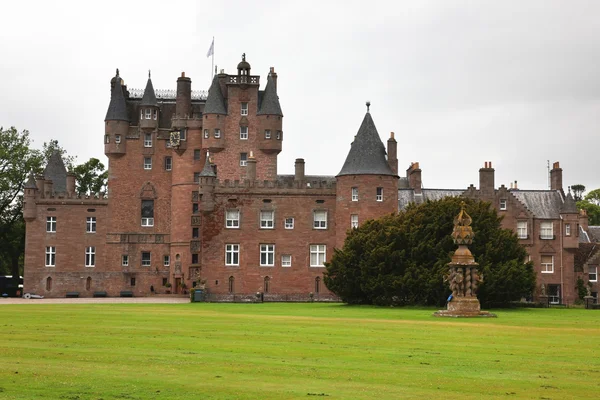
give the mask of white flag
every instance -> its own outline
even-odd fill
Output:
[[[207,57],[209,57],[213,55],[214,55],[214,37],[213,39],[209,49],[207,53]]]

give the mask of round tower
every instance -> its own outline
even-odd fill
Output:
[[[129,128],[129,121],[124,92],[124,83],[119,74],[118,68],[116,74],[111,80],[111,98],[105,119],[105,135],[104,139],[105,149],[105,154],[110,158],[111,155],[121,156],[125,154],[126,146],[126,138]]]
[[[342,248],[348,229],[357,227],[368,219],[376,219],[389,214],[396,213],[398,209],[398,176],[391,168],[386,157],[385,148],[380,138],[369,110],[370,103],[367,103],[367,112],[352,144],[345,162],[340,172],[336,177],[336,247]]]

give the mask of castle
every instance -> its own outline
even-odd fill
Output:
[[[397,145],[393,132],[384,147],[368,108],[338,176],[305,176],[304,159],[296,159],[294,176],[277,174],[277,158],[284,144],[283,115],[277,91],[277,74],[271,67],[264,90],[260,90],[260,76],[251,74],[251,67],[244,55],[235,74],[218,73],[214,78],[207,94],[191,90],[191,80],[183,74],[177,80],[177,91],[154,90],[150,74],[144,91],[128,90],[118,71],[111,81],[111,98],[105,120],[104,151],[109,160],[108,194],[80,197],[75,192],[75,177],[67,172],[58,153],[51,157],[43,176],[31,177],[24,188],[26,231],[24,291],[52,297],[132,294],[140,297],[154,293],[182,293],[198,284],[206,288],[212,301],[245,301],[262,292],[266,301],[335,300],[323,283],[324,262],[329,261],[335,248],[343,245],[347,230],[366,220],[396,212],[410,202],[460,195],[491,201],[504,217],[503,226],[516,230],[538,271],[538,285],[544,284],[555,303],[574,301],[575,255],[587,232],[586,216],[578,213],[570,193],[565,196],[559,164],[552,171],[552,190],[530,191],[494,186],[494,171],[489,162],[480,171],[480,189],[452,190],[422,189],[420,165],[413,162],[402,179],[398,174]]]

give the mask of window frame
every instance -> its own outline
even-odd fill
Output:
[[[588,269],[588,281],[591,282],[597,282],[598,280],[598,266],[589,266]],[[592,267],[594,270],[594,272],[592,273]],[[595,277],[592,280],[592,275]]]
[[[144,116],[146,120],[151,120],[152,118],[152,109],[148,108],[145,108],[144,111]]]
[[[376,201],[379,202],[383,202],[384,197],[383,196],[383,187],[377,187],[376,190]]]
[[[56,233],[57,221],[57,217],[55,216],[47,216],[46,221],[46,233]]]
[[[121,142],[121,136],[120,134],[116,134],[115,137],[115,142],[116,144],[120,144]]]
[[[240,266],[240,243],[225,243],[225,266]]]
[[[274,229],[274,224],[275,214],[274,210],[261,210],[259,215],[259,219],[260,223],[259,222],[260,229]],[[270,218],[264,218],[269,214],[270,214]]]
[[[265,130],[264,134],[264,138],[267,139],[271,139],[271,130],[267,130],[269,129]]]
[[[290,230],[294,229],[295,221],[294,217],[287,217],[285,218],[284,219],[284,228]]]
[[[507,209],[507,199],[503,198],[501,199],[499,199],[499,210],[502,211],[506,211]]]
[[[125,267],[129,266],[129,256],[128,254],[124,254],[123,253],[122,258],[121,266]]]
[[[249,139],[248,126],[240,126],[240,140],[247,140]]]
[[[554,273],[554,255],[542,254],[540,257],[541,273]],[[544,257],[550,257],[551,262],[550,263],[546,262],[544,262]]]
[[[565,236],[571,236],[571,224],[569,223],[565,223]]]
[[[247,165],[248,157],[248,153],[243,152],[241,153],[240,154],[240,158],[239,165],[242,167],[246,167]]]
[[[359,201],[359,194],[358,187],[352,187],[351,190],[351,199],[354,203],[355,202]]]
[[[152,157],[146,157],[145,155],[143,163],[143,169],[146,170],[152,170]]]
[[[169,267],[170,265],[170,255],[164,255],[163,260],[163,266],[165,267]]]
[[[152,199],[143,199],[141,202],[141,211],[140,209],[141,225],[143,227],[153,227],[154,225],[154,200]],[[152,216],[144,216],[144,203],[147,202],[152,202],[146,204],[151,204],[151,208],[150,210],[147,214]]]
[[[165,156],[164,161],[164,167],[165,171],[172,171],[172,157],[170,156]]]
[[[152,134],[150,133],[145,133],[144,136],[144,147],[147,148],[151,148],[153,145]]]
[[[283,254],[281,257],[281,267],[285,268],[289,268],[292,267],[292,255],[290,254]],[[286,262],[285,258],[289,259]]]
[[[243,116],[247,116],[248,114],[248,102],[241,102],[240,106],[241,108],[241,115]]]
[[[328,247],[324,244],[312,244],[310,245],[309,246],[309,263],[310,267],[323,268],[325,267],[323,262],[326,262],[326,247]],[[317,264],[313,264],[313,254],[315,255]],[[320,257],[321,253],[322,255],[322,263],[318,264]],[[322,246],[322,251],[321,249]]]
[[[210,135],[209,131],[208,129],[204,129],[204,139],[209,139]]]
[[[96,217],[94,216],[89,216],[87,217],[86,218],[86,233],[96,233],[97,223]]]
[[[151,252],[149,251],[142,251],[141,254],[141,266],[144,267],[151,267]],[[144,256],[148,255],[147,256],[147,257]]]
[[[55,267],[56,265],[56,247],[54,246],[46,246],[45,257],[45,267]]]
[[[241,214],[239,209],[226,209],[225,212],[225,227],[228,229],[239,229],[240,227],[240,214]],[[235,216],[229,213],[236,213],[235,218],[229,218]]]
[[[87,246],[85,252],[85,267],[95,267],[95,261],[96,251],[95,246]]]
[[[550,240],[554,239],[553,229],[554,225],[552,221],[548,222],[549,221],[543,221],[541,222],[540,223],[540,239],[545,240]],[[549,230],[550,234],[548,236],[548,232]]]
[[[353,229],[357,229],[359,226],[359,218],[358,214],[351,214],[351,228]]]
[[[274,267],[275,263],[275,244],[259,244],[259,265],[262,267]]]
[[[328,211],[326,210],[313,210],[313,229],[315,229],[324,230],[328,228]],[[324,219],[318,219],[316,216],[324,214]]]
[[[214,136],[216,139],[220,139],[221,137],[221,130],[217,128],[215,128],[214,132]]]
[[[517,221],[517,235],[519,239],[528,239],[528,221]],[[524,228],[523,226],[519,225],[524,225]]]

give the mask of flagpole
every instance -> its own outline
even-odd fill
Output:
[[[214,68],[214,35],[213,38],[213,48],[212,55],[211,72],[211,83],[214,76],[213,74]]]

